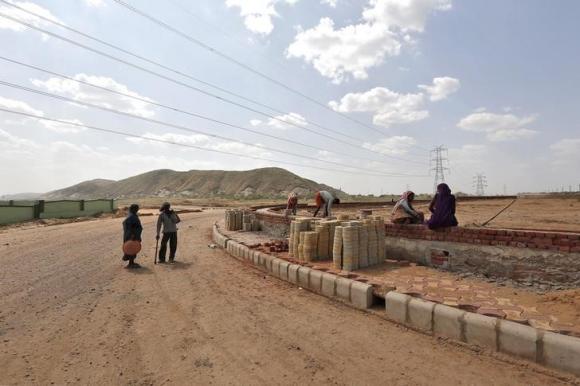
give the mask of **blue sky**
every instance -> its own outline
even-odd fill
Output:
[[[0,60],[1,80],[193,129],[196,134],[0,86],[0,108],[119,130],[142,136],[266,159],[250,159],[103,133],[0,112],[0,179],[0,194],[29,191],[42,192],[94,178],[118,179],[154,169],[248,169],[267,166],[282,166],[298,174],[355,193],[399,193],[408,187],[418,192],[430,192],[434,177],[429,175],[429,149],[442,144],[448,148],[450,174],[445,177],[455,191],[473,192],[472,179],[475,173],[486,173],[489,193],[537,191],[580,185],[580,116],[578,112],[580,53],[576,39],[580,32],[576,17],[580,4],[572,0],[549,4],[545,1],[512,1],[392,0],[227,0],[143,2],[125,1],[260,72],[282,82],[329,107],[324,108],[282,88],[134,14],[112,0],[36,1],[10,1],[15,4],[199,79],[274,108],[274,112],[145,63],[0,3],[1,12],[184,82],[276,116],[276,120],[233,106],[45,35],[0,17],[0,55],[87,82],[309,146],[300,146],[184,115]],[[229,139],[214,139],[199,132],[218,135]],[[302,158],[280,153],[276,149],[308,157]],[[278,164],[274,160],[297,165]]]

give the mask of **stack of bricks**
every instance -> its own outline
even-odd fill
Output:
[[[244,215],[244,211],[237,209],[233,209],[229,210],[226,210],[225,215],[225,226],[228,231],[233,231],[242,230],[244,225],[243,219]]]
[[[336,269],[341,269],[345,271],[352,271],[360,268],[364,268],[382,263],[384,259],[385,251],[384,220],[379,215],[362,221],[345,221],[335,228],[333,248],[333,264]]]
[[[411,225],[391,224],[389,223],[385,225],[386,236],[437,241],[467,243],[471,244],[495,246],[505,246],[519,248],[526,248],[548,250],[556,252],[569,253],[580,253],[580,234],[576,233],[548,232],[516,230],[488,229],[484,229],[457,227],[441,229],[433,231],[421,225]]]

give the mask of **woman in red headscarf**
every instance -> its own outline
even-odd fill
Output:
[[[424,221],[424,215],[421,211],[417,211],[413,208],[412,203],[414,201],[415,195],[413,191],[406,191],[401,197],[394,207],[391,215],[391,219],[392,223],[403,224],[422,224]]]

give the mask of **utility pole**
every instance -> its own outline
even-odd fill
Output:
[[[440,145],[431,150],[431,155],[430,164],[431,166],[430,171],[434,171],[434,182],[433,193],[436,193],[438,184],[444,182],[445,182],[445,171],[449,171],[449,167],[444,167],[444,161],[448,161],[448,149],[444,145]]]
[[[485,194],[485,189],[487,186],[487,182],[485,174],[481,173],[479,173],[474,176],[473,181],[473,185],[476,189],[476,196],[484,196]]]

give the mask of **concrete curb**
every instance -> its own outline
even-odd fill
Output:
[[[580,339],[560,334],[553,333],[508,321],[467,312],[459,309],[419,299],[390,290],[385,296],[385,310],[387,319],[431,335],[444,337],[526,359],[549,367],[565,371],[580,377]],[[251,249],[220,234],[218,225],[214,223],[213,236],[214,242],[231,254],[245,259],[274,276],[303,288],[330,298],[339,299],[359,309],[369,309],[373,303],[372,286],[361,282],[291,263]]]
[[[560,334],[548,332],[505,320],[489,317],[418,299],[402,294],[390,291],[385,297],[386,317],[392,321],[438,336],[444,337],[526,359],[546,366],[569,372],[576,375],[580,375],[580,339]]]

